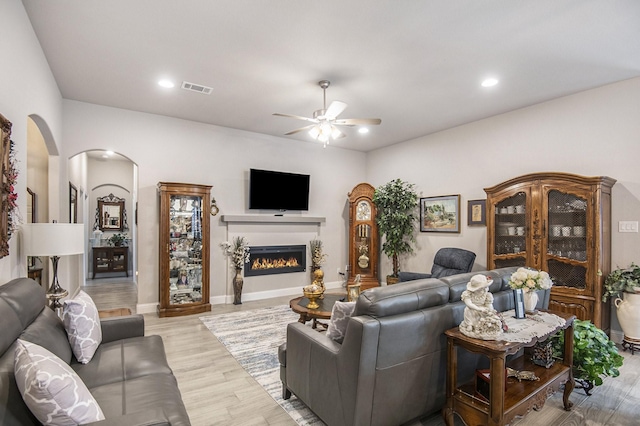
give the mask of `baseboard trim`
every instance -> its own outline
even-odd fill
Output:
[[[264,291],[248,293],[243,293],[242,297],[242,301],[254,301],[286,296],[302,295],[302,291],[301,287],[297,286],[296,287],[286,288]],[[143,314],[156,313],[157,311],[158,303],[148,303],[144,304],[136,304],[136,313]],[[212,305],[221,304],[233,304],[233,295],[223,295],[210,297],[210,302]],[[342,281],[337,281],[335,282],[329,282],[325,283],[325,287],[329,290],[340,289],[342,288]]]

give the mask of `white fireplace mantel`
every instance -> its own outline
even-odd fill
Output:
[[[281,223],[285,224],[296,223],[309,223],[320,224],[326,222],[326,218],[324,217],[277,215],[221,215],[221,222],[232,223]]]

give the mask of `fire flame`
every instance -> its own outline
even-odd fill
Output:
[[[295,257],[291,257],[288,259],[281,258],[277,259],[255,258],[251,265],[251,270],[273,269],[278,268],[296,267],[300,265],[298,261]]]

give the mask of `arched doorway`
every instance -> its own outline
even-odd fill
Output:
[[[132,312],[136,312],[137,298],[137,220],[138,176],[137,165],[127,157],[113,152],[102,150],[89,150],[72,156],[68,162],[69,189],[70,193],[69,206],[70,221],[84,222],[88,237],[84,266],[85,282],[83,288],[93,299],[99,309],[129,308]],[[122,244],[117,240],[124,238]]]

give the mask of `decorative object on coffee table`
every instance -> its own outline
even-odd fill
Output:
[[[357,275],[354,280],[353,284],[351,284],[347,285],[347,298],[349,302],[353,302],[357,300],[361,292],[361,285],[360,283],[361,279],[360,275]]]
[[[539,298],[536,290],[544,290],[552,288],[553,283],[548,273],[544,271],[539,271],[521,267],[511,275],[509,284],[512,289],[522,289],[524,293],[524,305],[526,313],[531,314],[536,313],[536,308]]]
[[[309,244],[309,248],[311,260],[311,274],[312,282],[317,284],[322,287],[322,293],[325,290],[323,280],[324,272],[320,269],[321,265],[325,262],[327,255],[323,251],[323,244],[321,240],[317,239],[312,239]],[[320,270],[321,276],[315,273]],[[321,298],[323,297],[321,294]]]
[[[317,299],[324,293],[317,286],[312,284],[312,285],[305,287],[303,291],[304,296],[309,300],[307,307],[309,309],[315,309],[319,308],[319,304],[317,303]]]
[[[354,187],[348,195],[349,205],[349,264],[346,273],[347,285],[352,284],[356,276],[361,276],[362,290],[379,286],[379,237],[378,228],[376,224],[377,210],[373,202],[375,188],[367,183],[360,183]]]
[[[233,304],[242,304],[241,298],[242,294],[243,282],[242,271],[244,264],[249,262],[250,256],[250,250],[248,241],[243,237],[237,236],[233,238],[232,243],[224,242],[220,244],[224,255],[231,258],[232,262],[232,267],[235,271],[235,275],[233,281],[234,300]]]

